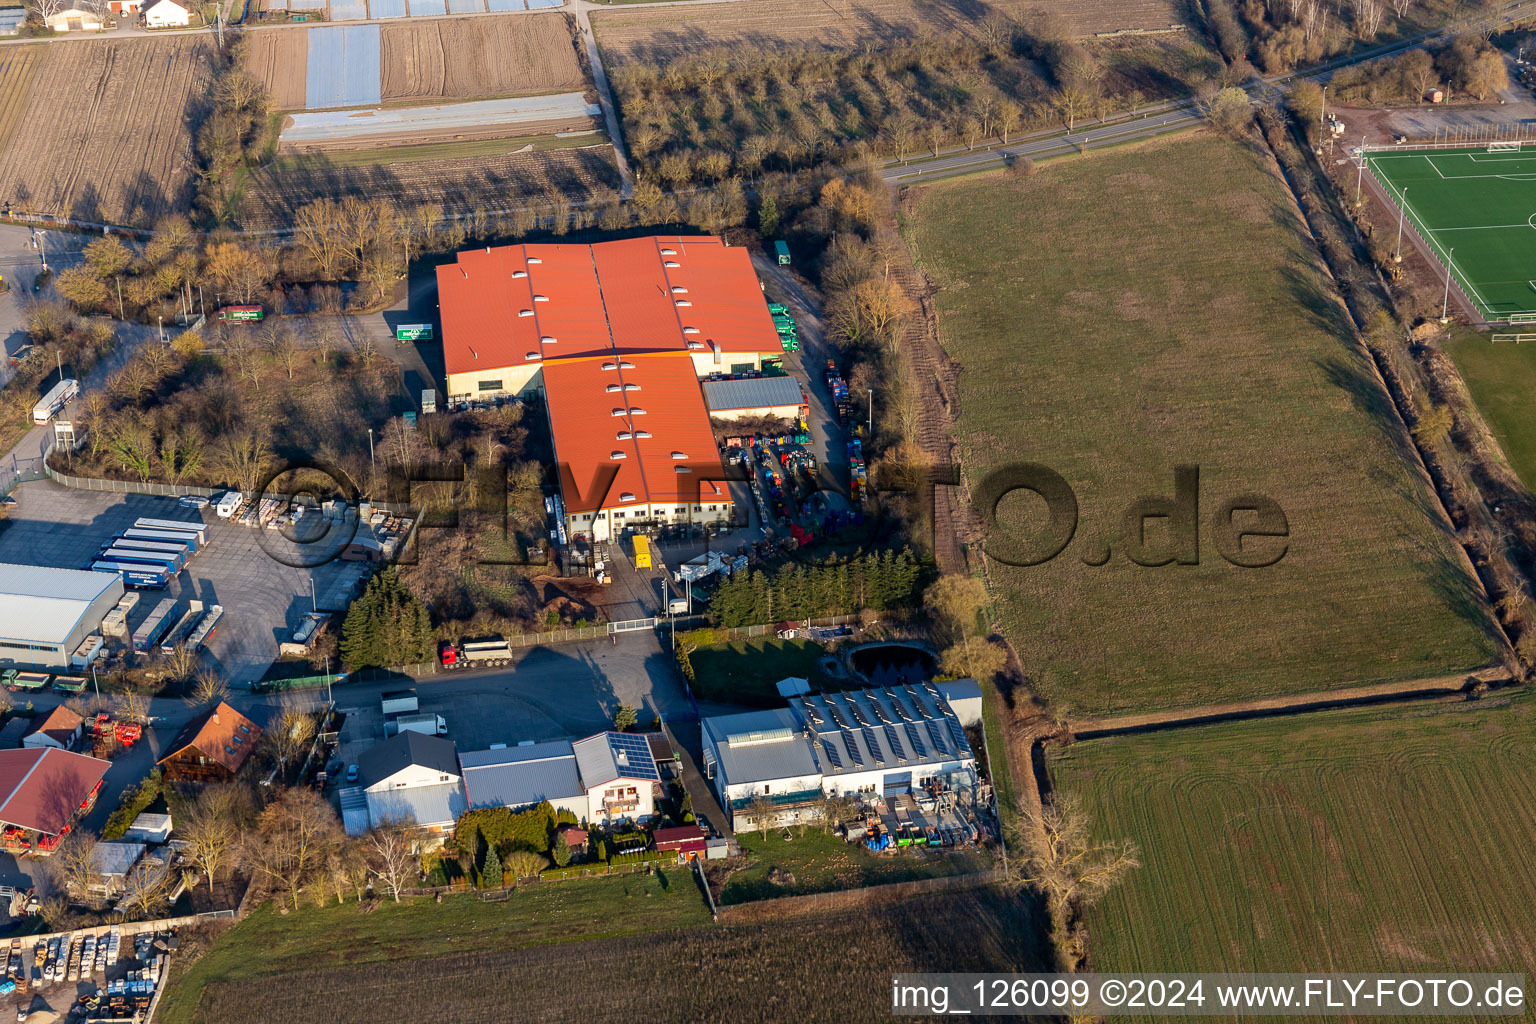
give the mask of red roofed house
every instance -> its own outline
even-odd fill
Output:
[[[50,747],[0,751],[0,844],[10,850],[29,850],[39,853],[51,852],[62,836],[68,833],[76,816],[87,812],[93,805],[100,791],[102,781],[110,765],[107,761]]]
[[[215,708],[193,719],[182,729],[159,762],[167,781],[220,782],[233,779],[254,750],[262,735],[261,728],[224,702],[220,702]]]
[[[655,830],[652,837],[656,850],[660,853],[675,853],[679,860],[685,859],[692,860],[706,852],[707,836],[702,826],[692,824],[676,827]]]
[[[761,370],[765,358],[783,351],[747,251],[710,236],[657,236],[583,245],[526,245],[466,251],[437,271],[449,402],[544,393],[559,467],[567,530],[572,536],[611,539],[632,525],[729,520],[733,506],[698,380],[711,373],[738,374]]]
[[[83,729],[84,721],[80,715],[69,709],[58,705],[43,719],[40,724],[22,739],[22,746],[28,748],[53,747],[69,750],[79,738]]]

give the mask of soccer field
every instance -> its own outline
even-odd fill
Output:
[[[1367,167],[1395,201],[1404,207],[1408,219],[1487,320],[1498,321],[1514,316],[1536,314],[1536,151],[1489,152],[1484,147],[1403,152],[1367,152]]]

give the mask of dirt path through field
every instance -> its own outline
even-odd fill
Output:
[[[1505,683],[1510,679],[1502,667],[1492,666],[1475,672],[1285,696],[1233,702],[1127,716],[1081,719],[1070,724],[1073,738],[1083,739],[1282,714],[1296,714],[1346,706],[1430,696],[1445,696],[1464,692],[1479,683]]]

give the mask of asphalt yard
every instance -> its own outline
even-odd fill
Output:
[[[175,499],[74,490],[46,481],[20,485],[9,520],[0,523],[0,561],[83,569],[107,541],[142,517],[211,523],[210,540],[165,591],[145,590],[128,623],[134,628],[164,596],[175,597],[185,610],[190,599],[224,606],[224,615],[204,657],[237,685],[258,677],[277,656],[278,646],[313,607],[341,609],[364,572],[364,564],[331,558],[320,565],[308,565],[335,552],[336,546],[302,546],[274,531],[234,525],[216,518],[211,511],[182,508]]]

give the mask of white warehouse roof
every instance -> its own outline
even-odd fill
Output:
[[[6,639],[56,645],[65,643],[92,603],[108,590],[120,584],[120,576],[110,573],[0,563],[0,636]]]

